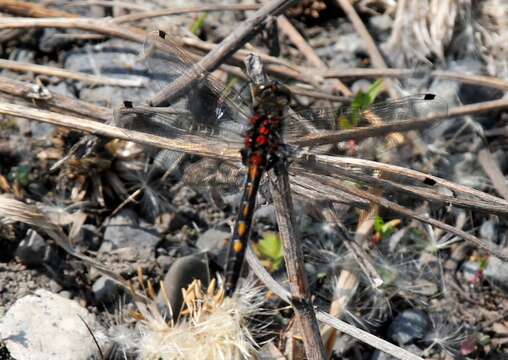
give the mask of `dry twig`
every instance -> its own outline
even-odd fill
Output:
[[[143,81],[140,79],[128,79],[108,78],[108,77],[70,71],[65,69],[47,66],[8,60],[0,59],[0,68],[2,68],[20,72],[29,72],[51,76],[55,76],[60,78],[76,80],[93,85],[108,85],[124,87],[139,87],[143,86]]]

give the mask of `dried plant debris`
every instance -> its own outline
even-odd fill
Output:
[[[140,359],[247,359],[252,357],[259,345],[254,341],[254,334],[259,335],[265,325],[254,324],[251,320],[263,313],[264,292],[251,281],[244,284],[233,297],[225,297],[223,289],[216,286],[216,281],[212,280],[208,288],[203,289],[200,281],[195,281],[186,289],[182,289],[184,304],[177,319],[172,319],[172,310],[168,303],[161,309],[155,299],[147,302],[136,302],[137,311],[131,315],[135,318],[134,330],[127,330],[124,324],[115,327],[113,336],[124,353],[137,353]]]
[[[427,63],[432,57],[436,58],[441,62],[445,60],[445,50],[452,38],[459,5],[457,0],[409,0],[405,1],[399,1],[391,35],[385,45],[386,53],[391,59],[394,65],[400,67],[409,67]]]

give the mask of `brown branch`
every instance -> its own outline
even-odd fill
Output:
[[[34,17],[38,18],[45,17],[77,17],[77,15],[63,11],[59,10],[50,9],[42,5],[35,3],[18,1],[16,0],[0,0],[0,11],[1,11],[19,16]]]
[[[283,242],[285,263],[289,281],[291,294],[291,302],[294,308],[297,318],[300,323],[304,337],[304,344],[307,358],[312,359],[326,359],[321,338],[314,311],[310,305],[310,294],[308,288],[307,278],[304,268],[302,248],[299,237],[296,235],[294,221],[293,205],[290,190],[288,175],[284,165],[280,165],[276,171],[277,175],[270,174],[270,187],[276,211],[276,215],[279,234]]]
[[[344,79],[351,78],[373,78],[384,77],[405,78],[413,76],[413,75],[418,76],[418,71],[410,69],[398,69],[388,68],[384,69],[362,68],[349,68],[347,69],[335,69],[322,72],[318,71],[318,74],[324,78],[340,78]],[[508,81],[494,77],[489,76],[461,73],[445,70],[435,70],[428,73],[428,75],[439,79],[443,79],[457,81],[468,84],[482,86],[499,89],[499,90],[508,91]]]
[[[410,178],[422,183],[432,182],[439,186],[449,189],[454,193],[461,194],[474,197],[487,203],[489,202],[501,208],[508,206],[507,201],[497,197],[466,186],[460,185],[444,179],[407,168],[379,162],[361,159],[338,156],[318,155],[313,154],[312,156],[316,162],[333,167],[336,165],[347,166],[356,166],[364,169],[381,171],[382,172],[392,174],[397,176]]]
[[[38,89],[37,85],[26,83],[0,76],[0,93],[3,93],[22,98],[26,101],[29,101],[36,106],[40,108],[67,114],[85,116],[94,120],[97,119],[103,122],[112,120],[113,114],[111,109],[100,106],[56,93],[50,93],[49,98],[39,99],[34,98]]]
[[[219,4],[213,5],[203,5],[187,7],[171,8],[151,11],[147,11],[139,13],[134,13],[127,15],[117,17],[113,20],[117,23],[121,23],[130,22],[148,19],[157,17],[199,12],[229,11],[241,11],[258,10],[261,5],[255,4]]]
[[[459,191],[455,191],[456,194],[451,196],[439,193],[438,191],[432,189],[432,186],[424,187],[424,182],[419,186],[413,186],[401,184],[397,182],[388,180],[381,177],[373,176],[341,166],[327,163],[337,178],[346,178],[360,184],[365,184],[377,189],[390,190],[398,193],[403,192],[416,197],[432,202],[447,205],[453,205],[458,207],[476,210],[490,213],[494,213],[503,216],[508,216],[508,204],[501,199],[496,198],[495,202],[481,199],[477,197],[473,199],[469,198],[458,198],[457,196],[461,194]],[[313,169],[313,171],[318,171],[313,168],[313,161],[309,161],[305,165],[307,169]],[[301,169],[302,174],[307,171]],[[303,161],[298,162],[303,165]],[[431,179],[428,176],[427,180]]]
[[[75,80],[94,85],[108,85],[126,87],[139,87],[143,86],[143,81],[140,79],[123,79],[111,78],[95,75],[70,71],[65,69],[28,63],[24,63],[10,60],[0,59],[0,68],[2,68],[20,72],[29,72],[62,78]]]
[[[136,28],[119,26],[110,20],[87,18],[41,18],[37,19],[29,18],[0,18],[0,29],[19,29],[42,28],[77,29],[101,34],[139,43],[143,43],[146,37],[146,33],[142,30]]]

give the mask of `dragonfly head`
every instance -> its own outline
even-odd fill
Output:
[[[289,104],[291,99],[291,95],[290,91],[287,87],[282,84],[278,82],[272,82],[266,85],[258,85],[254,87],[253,91],[253,95],[255,108],[263,111],[270,112],[277,110],[282,112],[285,107]]]

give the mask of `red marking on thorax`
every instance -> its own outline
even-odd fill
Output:
[[[260,122],[261,121],[265,119],[267,117],[257,114],[256,114],[251,117],[250,121],[252,125],[257,126]]]
[[[259,133],[262,135],[268,135],[270,133],[270,129],[267,127],[263,126],[259,129]]]
[[[256,137],[256,144],[261,145],[266,145],[268,142],[268,138],[266,136],[260,135]]]

